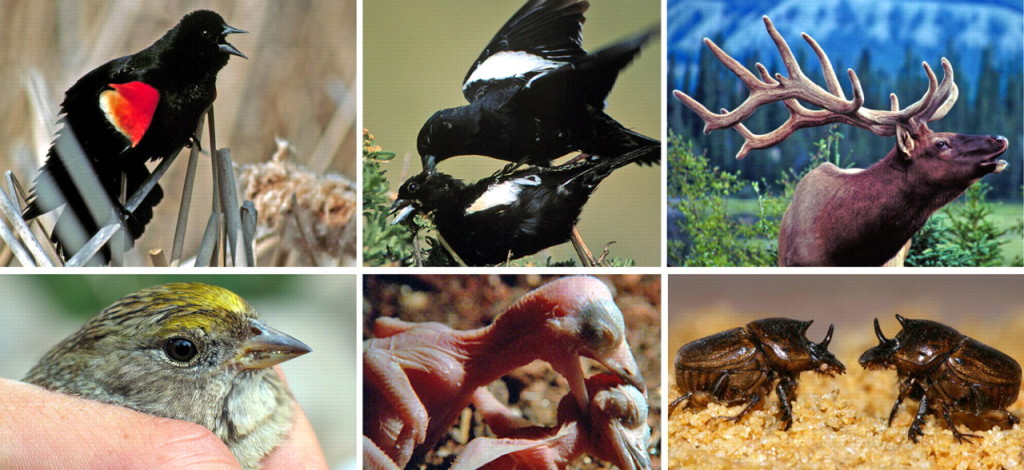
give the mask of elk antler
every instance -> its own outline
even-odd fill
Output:
[[[941,85],[927,62],[922,63],[929,81],[929,89],[921,99],[900,111],[896,94],[890,94],[891,111],[863,108],[864,96],[858,77],[852,69],[847,70],[853,89],[853,99],[847,100],[827,55],[814,39],[805,33],[801,34],[818,57],[828,90],[823,89],[804,74],[786,42],[768,17],[764,16],[763,21],[778,50],[790,77],[784,77],[778,73],[773,77],[760,62],[755,65],[760,75],[760,80],[707,37],[704,42],[714,55],[746,85],[750,92],[748,98],[732,111],[722,109],[720,114],[713,113],[693,98],[676,89],[673,95],[700,116],[705,122],[704,134],[719,129],[734,127],[746,141],[735,158],[744,158],[751,150],[769,147],[780,143],[798,129],[825,125],[838,122],[860,127],[882,136],[894,136],[901,126],[915,127],[926,122],[941,119],[954,105],[959,92],[954,82],[952,66],[946,58],[941,59],[944,75]],[[782,126],[766,134],[755,134],[741,123],[762,105],[782,101],[791,115]],[[803,101],[822,109],[811,110],[798,102]]]

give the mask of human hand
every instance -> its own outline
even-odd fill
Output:
[[[6,397],[0,405],[0,468],[155,468],[238,469],[239,465],[225,444],[203,426],[183,421],[152,416],[125,408],[49,391],[37,386],[0,378],[0,396]],[[263,469],[286,468],[327,469],[322,451],[306,415],[297,405],[291,431],[286,440],[263,460]]]

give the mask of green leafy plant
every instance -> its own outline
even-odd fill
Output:
[[[1002,261],[1002,246],[1008,242],[1005,236],[1019,231],[1018,227],[999,228],[992,219],[994,211],[992,204],[986,202],[986,197],[990,190],[988,183],[978,182],[967,189],[962,201],[949,205],[931,218],[922,230],[915,234],[906,263],[907,266],[999,266]],[[1016,259],[1011,264],[1019,264]]]
[[[692,143],[673,133],[669,136],[669,163],[668,192],[672,207],[680,212],[681,220],[675,221],[683,238],[668,241],[669,257],[673,264],[681,266],[766,266],[776,264],[777,254],[775,241],[778,235],[778,224],[785,207],[782,199],[762,192],[759,184],[742,181],[737,173],[731,173],[710,165],[706,156],[693,153]],[[757,202],[756,214],[748,221],[730,215],[728,206],[731,199],[745,192],[753,192]]]
[[[395,158],[395,152],[384,151],[375,142],[373,135],[364,129],[363,134],[363,255],[364,264],[372,266],[397,265],[406,265],[413,255],[413,235],[405,226],[391,225],[388,219],[391,202],[390,187],[383,165]]]

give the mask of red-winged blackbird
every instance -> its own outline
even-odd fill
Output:
[[[216,98],[216,75],[227,63],[230,55],[245,56],[225,39],[228,34],[246,32],[227,25],[220,15],[211,11],[201,10],[190,13],[152,45],[137,53],[112,60],[89,72],[67,90],[61,109],[64,130],[58,132],[57,140],[74,135],[114,207],[121,210],[129,240],[133,241],[141,236],[163,194],[157,185],[133,213],[127,215],[119,201],[124,176],[127,196],[132,195],[150,174],[145,162],[175,155],[192,140],[201,115]],[[56,244],[61,257],[68,260],[92,236],[111,214],[101,214],[98,221],[90,214],[82,194],[70,178],[63,159],[54,143],[32,190],[23,217],[29,219],[68,204],[55,225],[51,238]],[[109,245],[100,252],[105,259],[109,259]],[[78,221],[69,218],[69,211]]]
[[[469,185],[447,174],[425,171],[407,180],[400,188],[391,212],[398,213],[392,223],[400,223],[416,211],[433,214],[433,220],[438,232],[467,265],[491,265],[533,254],[543,249],[568,241],[583,207],[600,182],[614,171],[648,154],[643,148],[623,155],[614,157],[590,156],[582,160],[553,167],[535,166],[509,173],[499,173]]]
[[[418,148],[425,171],[433,171],[439,161],[458,155],[483,155],[512,162],[548,166],[550,161],[573,151],[613,158],[639,149],[649,149],[635,160],[643,164],[659,163],[661,146],[658,141],[629,130],[604,113],[605,101],[621,69],[630,63],[656,30],[649,30],[590,54],[582,49],[582,25],[589,2],[573,0],[530,0],[508,20],[485,48],[464,78],[463,93],[470,105],[438,111],[426,121],[419,134]]]

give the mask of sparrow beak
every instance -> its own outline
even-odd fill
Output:
[[[250,320],[250,331],[254,334],[242,343],[240,352],[234,361],[243,369],[256,369],[267,368],[310,352],[311,348],[300,341],[286,334],[268,326],[260,320]]]
[[[219,45],[220,50],[229,54],[236,55],[243,58],[248,59],[247,57],[231,44],[225,41],[224,36],[230,34],[243,33],[247,33],[249,32],[226,25],[225,26],[222,32],[222,41]]]
[[[390,214],[397,214],[391,224],[391,225],[395,225],[407,220],[417,209],[414,202],[415,201],[403,199],[397,199],[390,209]]]

